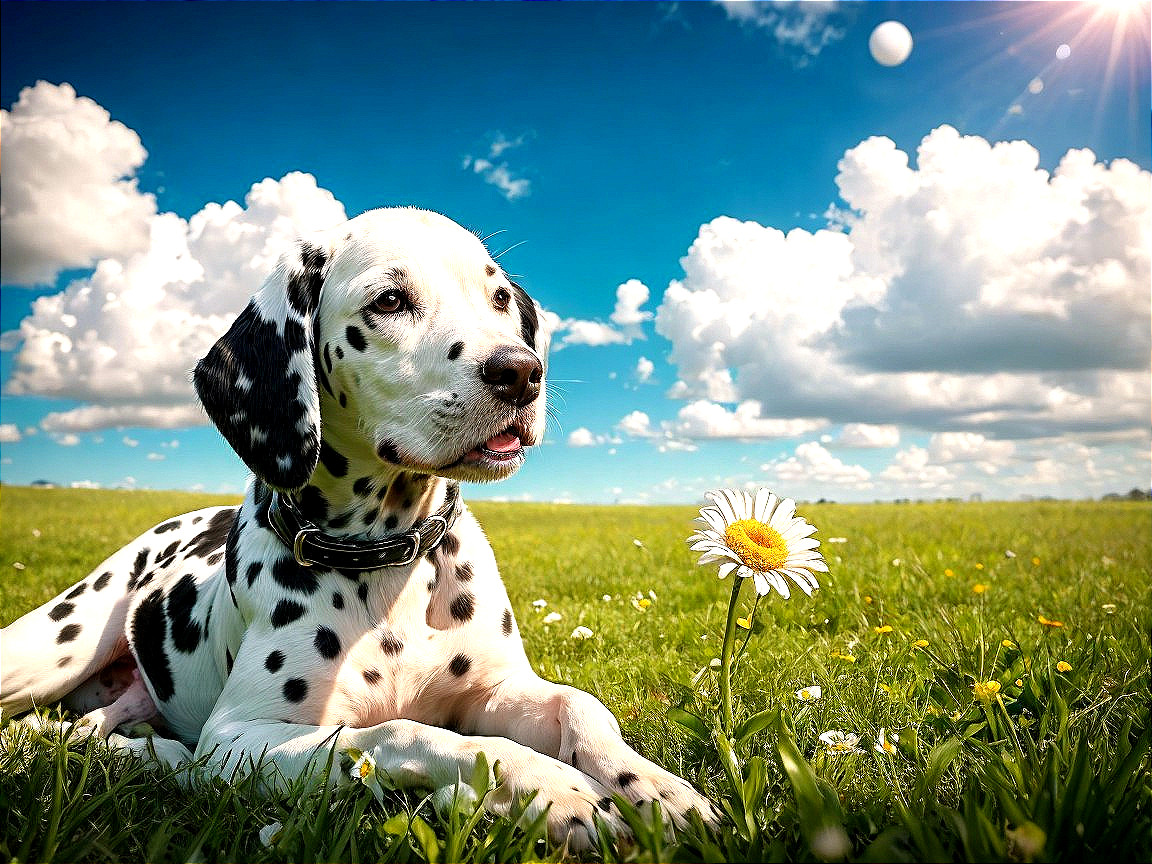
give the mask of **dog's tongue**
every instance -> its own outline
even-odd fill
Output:
[[[502,433],[486,441],[483,448],[493,452],[500,453],[513,452],[521,447],[521,442],[518,436],[510,433]]]

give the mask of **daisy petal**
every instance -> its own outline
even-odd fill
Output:
[[[790,527],[792,519],[795,513],[795,502],[791,499],[783,499],[771,518],[771,527],[780,532]]]
[[[761,522],[766,522],[767,508],[767,504],[771,493],[765,487],[760,487],[757,491],[754,502],[753,513],[754,518]]]

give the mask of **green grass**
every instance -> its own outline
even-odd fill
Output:
[[[624,735],[641,753],[688,778],[743,820],[712,833],[697,830],[670,844],[641,826],[639,843],[623,849],[606,841],[600,856],[630,860],[1103,860],[1152,858],[1152,782],[1149,771],[1149,661],[1152,508],[1145,504],[1036,502],[801,506],[822,537],[847,537],[847,542],[822,546],[832,568],[815,596],[761,601],[734,678],[738,721],[760,713],[758,728],[732,754],[743,790],[736,794],[717,746],[669,719],[710,721],[717,699],[710,659],[718,656],[730,589],[686,548],[693,509],[481,504],[472,506],[496,548],[528,653],[540,675],[595,692],[620,718]],[[182,789],[176,782],[86,744],[62,742],[9,724],[0,751],[0,858],[26,861],[535,860],[560,856],[539,840],[539,827],[520,828],[473,813],[466,805],[441,815],[419,794],[391,794],[382,808],[364,789],[303,789],[283,800],[263,799],[250,783]],[[118,546],[167,515],[229,499],[169,493],[4,489],[0,493],[0,621],[6,624],[83,576]],[[859,733],[864,754],[833,755],[816,738],[829,728]],[[871,748],[881,726],[900,735],[896,754],[882,755]],[[974,682],[998,681],[1000,699],[974,699]],[[531,603],[540,597],[563,618],[549,627]],[[258,829],[275,821],[284,825],[272,847],[262,845]],[[819,702],[799,703],[794,691],[816,683],[823,689]],[[586,642],[568,638],[578,624],[595,632]],[[656,599],[642,612],[631,601],[652,591]]]

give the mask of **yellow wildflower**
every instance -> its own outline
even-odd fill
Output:
[[[950,577],[954,576],[954,571],[950,568],[946,568],[944,572],[945,577]]]
[[[1056,668],[1058,672],[1065,673],[1071,671],[1073,667],[1068,663],[1062,660],[1058,662]]]
[[[982,594],[986,592],[989,587],[985,584],[981,583],[977,583],[972,586],[972,591],[976,594]]]
[[[1049,619],[1042,614],[1038,614],[1037,621],[1042,625],[1055,628],[1061,628],[1065,626],[1063,622]]]
[[[871,604],[873,603],[873,599],[874,598],[869,595],[864,595],[862,599],[867,604]]]
[[[922,639],[917,639],[911,643],[912,647],[917,648],[926,648],[929,644],[928,640]]]
[[[978,562],[975,564],[975,568],[979,570],[983,570],[984,566],[982,562]]]
[[[1036,566],[1039,566],[1041,562],[1039,557],[1034,557],[1030,560],[1032,560],[1032,564]]]
[[[849,654],[845,654],[833,652],[832,656],[850,663],[855,663],[856,659],[854,655]]]
[[[1022,679],[1019,678],[1015,680],[1015,686],[1020,687],[1022,688],[1024,685],[1024,681],[1023,683]]]
[[[881,626],[874,626],[873,629],[876,634],[883,634],[893,632],[893,627],[890,625],[885,625]]]
[[[1004,639],[1001,644],[1003,648],[1010,650],[1016,649],[1018,647],[1012,640],[1008,639]]]
[[[985,682],[976,681],[973,685],[974,696],[981,701],[988,702],[999,693],[1001,688],[998,681],[993,680]]]
[[[736,622],[738,626],[744,629],[751,629],[751,622],[749,618],[739,617]]]

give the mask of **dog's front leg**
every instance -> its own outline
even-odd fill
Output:
[[[657,799],[676,827],[685,827],[689,810],[696,810],[706,822],[716,823],[718,815],[712,805],[687,782],[636,753],[622,738],[617,720],[601,702],[589,693],[527,674],[505,680],[470,721],[480,734],[502,735],[571,765],[638,805]]]
[[[210,754],[208,767],[229,781],[260,766],[261,774],[282,792],[297,776],[319,776],[333,758],[332,782],[340,778],[340,753],[351,748],[372,755],[379,773],[397,788],[440,788],[471,779],[479,754],[483,752],[489,765],[501,764],[501,784],[486,797],[484,805],[500,815],[509,815],[517,799],[539,790],[526,815],[530,821],[547,808],[548,836],[558,844],[566,842],[571,849],[584,849],[596,842],[595,816],[602,818],[613,833],[627,833],[627,826],[609,802],[609,792],[600,783],[566,764],[503,737],[464,736],[448,730],[402,718],[363,728],[251,721],[218,724],[203,735],[196,755]]]

